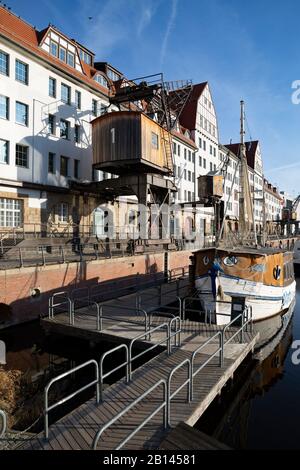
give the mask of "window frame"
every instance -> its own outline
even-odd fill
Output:
[[[22,199],[4,198],[0,197],[0,228],[18,228],[23,226],[24,206],[24,202]],[[12,224],[7,224],[7,214],[10,213],[11,215]],[[7,202],[13,200],[12,207],[7,207]],[[4,224],[2,224],[2,219],[3,217]]]
[[[6,144],[6,161],[2,161],[0,156],[0,164],[5,165],[9,165],[10,159],[10,141],[9,141],[5,139],[0,138],[0,143],[3,142]],[[0,149],[2,148],[0,145]],[[1,157],[1,153],[0,151],[0,155]]]
[[[70,122],[68,120],[60,118],[60,138],[67,140],[70,140]],[[66,135],[65,137],[62,133],[62,124],[65,123],[66,123]]]
[[[66,104],[69,105],[71,104],[71,88],[70,86],[65,84],[66,83],[61,83],[61,101]],[[64,89],[68,91],[67,100],[63,99],[63,91]]]
[[[4,95],[0,95],[0,99],[3,98],[5,99],[6,103],[6,117],[4,117],[0,115],[0,119],[6,120],[10,120],[10,98]]]
[[[15,164],[17,167],[24,168],[28,169],[29,167],[29,146],[24,145],[22,144],[18,144],[17,142],[16,147]],[[18,151],[17,147],[23,147],[21,148],[26,149],[26,165],[25,165],[18,163],[17,162],[18,155],[19,149]]]
[[[28,86],[29,82],[29,65],[21,60],[16,58],[15,61],[15,80],[18,81],[18,82]],[[22,79],[17,77],[17,64],[19,64],[22,66],[24,66],[25,74],[25,80]]]
[[[29,105],[25,103],[18,101],[16,101],[15,104],[15,120],[16,124],[22,125],[26,127],[30,126],[29,125]],[[25,122],[23,122],[17,121],[17,114],[18,116],[17,109],[17,105],[21,105],[25,107],[26,112],[25,117]]]
[[[53,152],[49,152],[48,155],[48,174],[52,174],[55,175],[56,173],[56,154]],[[52,161],[50,158],[51,155],[52,159]],[[51,165],[50,163],[51,162]]]
[[[49,77],[48,90],[49,97],[56,98],[57,96],[57,80],[55,78],[51,77]],[[52,95],[51,92],[50,83],[53,83],[54,87],[54,91]]]
[[[75,105],[78,110],[81,110],[82,104],[82,96],[81,91],[77,90],[75,90]]]
[[[60,175],[66,178],[69,176],[69,159],[70,161],[69,157],[68,157],[61,155],[60,160]],[[66,163],[66,174],[62,173],[62,162],[65,161]]]
[[[6,71],[5,73],[3,72],[1,66],[0,69],[0,74],[9,77],[10,75],[10,55],[6,52],[2,50],[0,50],[0,54],[4,54],[2,55],[6,56]]]

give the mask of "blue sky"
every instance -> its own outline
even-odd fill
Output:
[[[130,78],[163,71],[167,80],[192,79],[194,83],[209,80],[218,114],[221,142],[226,143],[239,138],[239,101],[244,98],[249,128],[248,136],[261,141],[265,173],[272,183],[295,194],[300,193],[300,106],[292,103],[292,83],[300,78],[300,58],[299,35],[300,2],[296,0],[275,1],[269,0],[253,0],[249,2],[238,0],[41,0],[37,1],[7,0],[13,11],[38,28],[43,28],[50,22],[69,35],[93,50],[100,61],[108,61]]]

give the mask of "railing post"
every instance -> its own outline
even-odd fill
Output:
[[[220,334],[220,354],[219,361],[220,367],[223,367],[224,365],[224,330],[222,330]]]
[[[20,267],[22,268],[24,266],[22,253],[22,249],[20,247],[19,249],[19,255]]]
[[[65,258],[64,247],[62,246],[60,246],[62,258],[62,263],[65,264]]]
[[[245,310],[243,310],[241,317],[242,324],[241,328],[241,332],[240,343],[243,343],[244,341],[244,322]]]
[[[45,255],[44,251],[44,247],[42,245],[41,249],[42,255],[42,259],[43,265],[45,268],[46,264]]]
[[[171,321],[167,326],[167,353],[169,357],[171,354]]]

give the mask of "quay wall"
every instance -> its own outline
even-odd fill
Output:
[[[175,270],[190,264],[191,251],[181,251],[179,252],[162,252],[151,254],[144,254],[131,257],[127,257],[52,265],[41,267],[25,267],[0,271],[0,328],[33,320],[48,314],[48,299],[54,292],[65,291],[71,293],[74,288],[90,287],[105,281],[122,279],[122,284],[131,283],[135,280],[146,281],[165,272],[166,268],[170,270]]]

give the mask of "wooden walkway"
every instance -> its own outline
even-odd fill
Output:
[[[49,427],[49,442],[44,441],[42,434],[23,444],[22,449],[65,450],[76,450],[91,449],[94,436],[100,428],[148,389],[161,379],[167,379],[169,372],[177,365],[186,359],[190,359],[192,351],[202,344],[216,331],[217,327],[206,327],[202,334],[189,332],[191,325],[186,324],[182,347],[175,350],[169,357],[165,351],[134,371],[132,382],[126,385],[122,379],[104,391],[104,402],[96,405],[95,397]],[[234,341],[225,347],[224,367],[219,367],[218,358],[214,358],[194,379],[194,399],[191,403],[187,402],[187,388],[182,389],[171,402],[171,427],[176,427],[181,421],[193,426],[216,397],[220,394],[223,387],[232,376],[240,364],[253,349],[259,336],[246,333],[244,343],[240,344]],[[104,433],[98,445],[99,450],[112,450],[138,426],[147,417],[162,403],[162,390],[157,389],[135,406],[108,429]],[[143,449],[158,449],[162,441],[170,430],[163,429],[162,410],[133,437],[123,448],[132,450]],[[187,378],[187,368],[180,368],[173,377],[171,391],[177,389]],[[211,348],[217,346],[209,345],[202,353],[196,356],[195,363],[195,368],[205,362],[211,353]]]
[[[215,325],[207,325],[197,322],[183,321],[181,328],[181,346],[172,348],[172,354],[168,355],[166,350],[158,350],[158,355],[145,364],[134,370],[131,383],[126,384],[122,379],[105,389],[103,402],[97,405],[95,397],[91,399],[49,427],[49,440],[45,441],[42,433],[21,445],[21,449],[66,450],[84,450],[91,449],[96,433],[107,423],[160,380],[167,380],[170,372],[184,360],[190,360],[193,353],[221,328]],[[224,365],[220,368],[218,356],[214,357],[194,378],[193,390],[194,394],[193,401],[189,403],[187,399],[187,385],[171,400],[170,412],[172,429],[182,422],[190,426],[195,424],[215,398],[221,393],[222,389],[248,354],[252,352],[258,339],[258,335],[245,332],[242,345],[237,335],[224,349]],[[136,315],[122,307],[135,306],[136,294],[131,294],[105,303],[105,308],[109,313],[109,318],[104,318],[102,331],[96,331],[96,312],[87,307],[78,309],[75,313],[75,325],[69,326],[69,316],[64,313],[55,315],[54,319],[42,319],[42,325],[48,332],[84,338],[95,341],[101,341],[106,338],[120,343],[127,343],[145,331],[144,317]],[[132,408],[104,432],[98,444],[98,449],[113,450],[163,403],[163,387],[156,389]],[[163,428],[163,409],[140,430],[136,433],[123,448],[132,450],[143,449],[158,449],[161,443],[171,430]],[[194,371],[203,364],[219,348],[219,339],[217,338],[203,348],[194,360]],[[186,365],[174,373],[171,384],[171,393],[178,389],[188,379],[188,370]],[[158,310],[157,288],[146,291],[148,312]],[[146,348],[148,343],[159,344],[166,336],[166,331],[159,330],[151,336],[151,340],[142,338],[139,344]],[[170,292],[166,283],[162,297],[162,304],[166,305],[176,299],[176,294]],[[171,320],[162,316],[153,316],[151,318],[151,327],[156,326]],[[230,327],[226,333],[225,340],[230,338],[238,330]],[[118,305],[117,309],[110,308],[111,305]]]
[[[228,446],[220,442],[214,438],[204,433],[189,426],[185,423],[182,422],[177,425],[175,429],[172,429],[161,444],[159,449],[162,450],[232,450]]]

